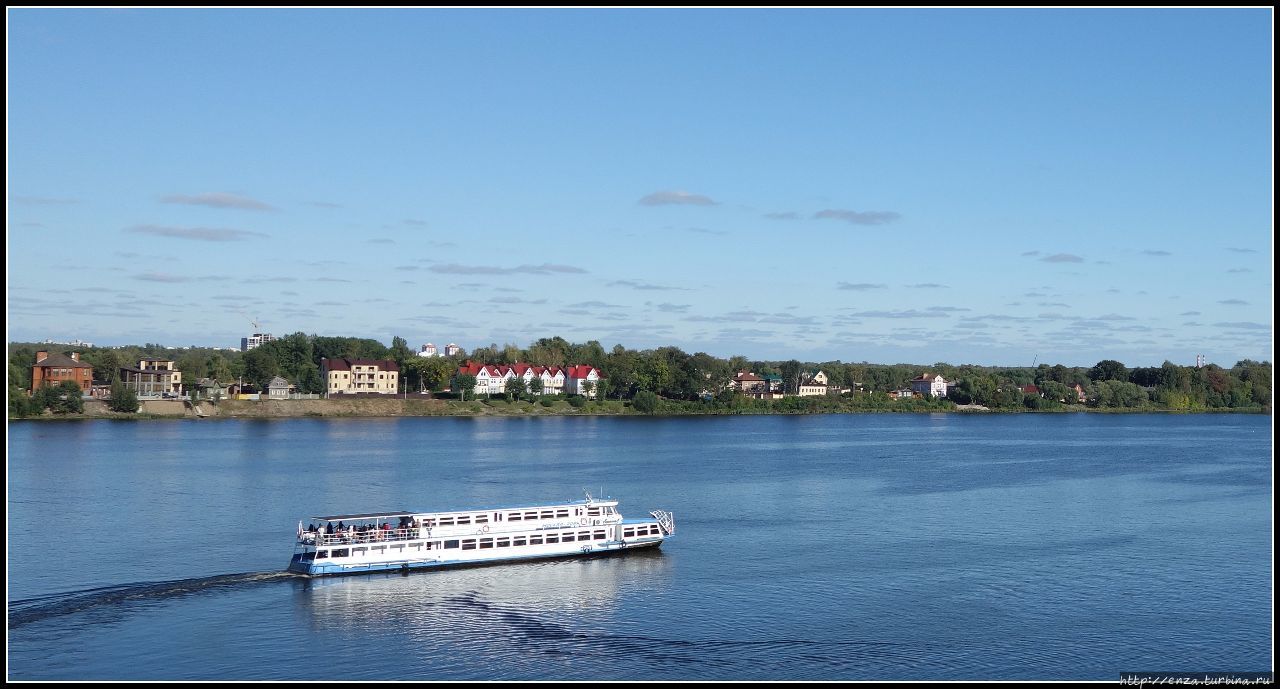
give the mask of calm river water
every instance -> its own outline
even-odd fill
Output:
[[[11,422],[8,427],[8,679],[331,680],[453,679],[550,680],[1116,679],[1122,671],[1262,671],[1272,669],[1272,418],[1241,415],[918,415],[914,414],[674,418],[456,418]],[[624,516],[642,516],[657,508],[675,512],[677,533],[660,551],[419,573],[315,579],[284,574],[298,520],[321,514],[522,505],[581,498],[585,489],[619,498]]]

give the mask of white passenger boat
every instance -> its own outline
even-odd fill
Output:
[[[551,505],[443,512],[394,512],[313,517],[312,523],[305,527],[299,521],[295,551],[287,570],[308,575],[345,574],[609,553],[634,548],[657,547],[674,533],[674,515],[657,509],[646,519],[625,519],[617,511],[618,501],[611,498],[599,499],[587,494],[586,499]]]

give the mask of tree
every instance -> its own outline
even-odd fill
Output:
[[[637,372],[638,356],[618,343],[606,358],[606,367],[609,372],[612,388],[620,399],[625,396],[630,396],[634,391]]]
[[[1101,407],[1109,407],[1114,408],[1143,406],[1148,400],[1148,395],[1141,387],[1126,381],[1106,380],[1098,383],[1097,387],[1098,393],[1097,405]]]
[[[86,352],[81,359],[93,366],[93,379],[101,381],[111,383],[117,379],[121,365],[120,357],[114,350],[106,349],[95,349]]]
[[[544,383],[542,377],[536,376],[529,381],[529,391],[531,395],[538,396],[542,396],[544,389]]]
[[[1023,393],[1018,385],[1011,381],[1004,381],[996,391],[993,402],[996,407],[1008,408],[1023,406],[1024,400]]]
[[[33,397],[12,378],[10,378],[8,388],[10,417],[22,418],[39,414],[43,411],[43,407],[38,407]]]
[[[1071,404],[1077,402],[1077,397],[1073,388],[1069,388],[1063,383],[1053,380],[1047,380],[1039,386],[1046,398],[1059,402]]]
[[[476,384],[476,376],[471,374],[459,374],[454,380],[454,388],[460,394],[460,399],[465,400],[467,392],[471,392],[475,390]]]
[[[1130,379],[1128,370],[1121,362],[1113,360],[1102,360],[1097,363],[1089,372],[1090,379],[1096,381],[1117,381],[1126,382]]]
[[[633,402],[635,409],[641,413],[652,414],[656,410],[658,403],[658,397],[653,392],[646,390],[640,390],[635,394]]]
[[[528,389],[525,378],[518,376],[507,379],[505,386],[505,392],[509,403],[510,402],[528,395]]]
[[[391,350],[390,348],[391,357],[402,367],[412,357],[414,357],[414,353],[409,347],[405,339],[397,336],[393,336]]]
[[[51,388],[52,394],[48,397],[49,407],[55,414],[83,413],[83,391],[80,385],[73,381],[66,380]]]
[[[113,411],[131,413],[137,412],[140,406],[135,390],[117,379],[111,385],[110,399],[108,403],[108,408]]]
[[[582,388],[583,396],[590,398],[594,395],[596,386],[594,381],[584,380],[582,384]]]
[[[425,386],[424,383],[424,373],[427,368],[427,359],[422,357],[413,356],[406,360],[401,366],[401,377],[407,391],[410,389],[415,389],[421,392]]]
[[[422,372],[423,378],[423,383],[429,391],[440,390],[449,381],[450,377],[457,369],[456,363],[448,359],[434,357],[425,359],[426,364]]]
[[[261,391],[265,391],[270,381],[280,373],[280,366],[272,352],[273,348],[263,345],[244,353],[242,358],[245,366],[244,376]]]
[[[780,365],[781,375],[784,381],[784,394],[796,394],[801,383],[801,377],[803,374],[803,368],[800,362],[796,360],[790,360]]]

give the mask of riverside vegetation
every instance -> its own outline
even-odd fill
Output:
[[[320,358],[392,359],[400,367],[402,392],[431,392],[437,400],[402,400],[398,411],[367,413],[343,400],[310,400],[309,410],[294,415],[681,414],[754,414],[943,411],[981,407],[996,411],[1196,411],[1271,412],[1271,362],[1239,361],[1231,368],[1182,366],[1166,361],[1160,367],[1128,367],[1116,360],[1104,360],[1089,368],[1042,364],[1036,367],[990,367],[941,363],[923,365],[749,360],[741,355],[723,359],[704,353],[687,354],[676,346],[637,351],[617,345],[607,352],[599,342],[571,343],[560,337],[541,338],[526,348],[494,344],[452,357],[418,357],[400,336],[388,347],[373,339],[308,335],[299,331],[246,352],[201,348],[174,349],[155,345],[84,348],[80,359],[94,367],[93,380],[115,385],[120,368],[148,357],[174,360],[189,389],[197,379],[241,380],[262,390],[275,375],[286,378],[302,393],[323,394]],[[443,392],[464,360],[495,364],[526,363],[543,366],[591,365],[605,372],[594,401],[575,396],[538,396],[515,382],[503,394],[477,400]],[[9,343],[9,418],[49,414],[66,416],[86,413],[74,392],[53,387],[28,395],[35,351],[52,349],[48,344]],[[807,376],[821,369],[834,387],[863,388],[849,395],[756,400],[734,392],[729,385],[737,371],[780,376],[786,393],[794,393]],[[925,372],[957,382],[948,399],[895,399],[886,394]],[[138,409],[124,394],[110,403],[114,414],[128,414]],[[1085,392],[1086,402],[1077,402],[1076,384]],[[1039,394],[1022,390],[1035,384]],[[282,410],[268,415],[292,415]]]

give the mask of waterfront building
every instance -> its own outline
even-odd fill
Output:
[[[340,358],[331,359],[321,358],[322,377],[325,382],[326,397],[338,394],[396,394],[398,390],[399,365],[393,360],[354,359]]]
[[[73,352],[69,355],[44,351],[37,351],[32,372],[32,394],[44,384],[55,386],[66,380],[72,381],[81,387],[84,395],[90,395],[92,387],[92,366],[79,360],[79,352]]]

